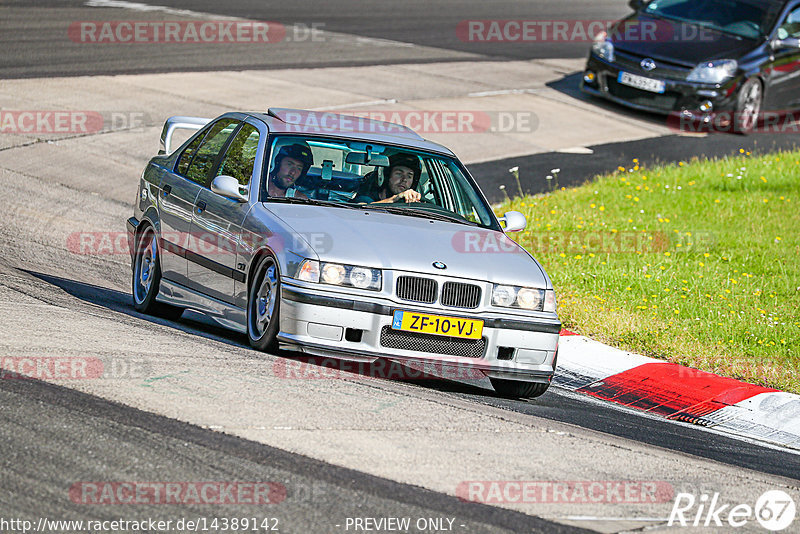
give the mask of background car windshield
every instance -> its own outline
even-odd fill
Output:
[[[422,152],[403,147],[334,139],[302,138],[295,136],[275,137],[272,145],[269,175],[273,176],[276,171],[276,157],[282,146],[305,143],[311,150],[313,162],[307,173],[294,183],[296,190],[312,200],[408,209],[429,211],[433,215],[437,214],[487,227],[495,227],[490,209],[455,159],[444,156]],[[373,204],[392,195],[389,186],[389,168],[376,165],[352,163],[359,156],[365,159],[368,147],[370,156],[383,156],[392,160],[401,156],[408,165],[416,165],[418,173],[410,187],[421,194],[420,202],[405,203],[401,202]],[[353,154],[349,164],[347,154]]]
[[[688,22],[746,38],[757,39],[768,31],[768,26],[774,15],[769,8],[771,4],[765,3],[757,4],[741,0],[654,0],[647,5],[644,12],[666,18]]]

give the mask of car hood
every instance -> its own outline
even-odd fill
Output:
[[[332,207],[291,204],[265,204],[266,208],[301,236],[318,255],[320,260],[371,267],[455,277],[545,288],[552,287],[548,278],[539,264],[523,249],[503,233],[467,225],[425,218],[386,213],[372,209],[358,210]],[[433,262],[442,262],[447,266],[445,270],[434,268]]]
[[[611,41],[617,49],[657,60],[669,61],[691,68],[704,61],[715,59],[738,59],[757,46],[756,41],[732,36],[728,34],[686,23],[653,17],[640,13],[621,20],[615,25],[616,31],[610,30]],[[625,28],[637,28],[639,31],[626,31]],[[645,35],[653,35],[655,38],[646,38]]]

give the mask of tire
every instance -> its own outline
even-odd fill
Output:
[[[754,130],[758,123],[760,113],[763,102],[763,89],[760,81],[756,78],[751,78],[744,83],[739,92],[737,98],[736,110],[733,119],[733,126],[734,132],[743,135],[748,135]]]
[[[132,296],[134,307],[137,311],[171,320],[178,320],[183,313],[183,309],[156,301],[161,279],[160,255],[156,234],[152,226],[148,225],[137,235],[132,277]]]
[[[253,348],[263,351],[274,351],[277,347],[277,337],[280,321],[279,315],[280,309],[280,275],[277,262],[272,255],[265,255],[259,261],[256,268],[248,291],[247,314],[247,327],[249,343]]]
[[[500,379],[491,379],[491,383],[498,395],[503,397],[524,398],[535,398],[544,394],[549,389],[550,383],[539,383]]]

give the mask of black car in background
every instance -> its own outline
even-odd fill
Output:
[[[630,5],[636,12],[614,24],[595,38],[581,83],[582,91],[640,110],[668,114],[683,127],[703,126],[747,134],[770,117],[786,117],[786,112],[800,107],[800,0],[631,0]]]

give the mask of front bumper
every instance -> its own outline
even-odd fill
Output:
[[[647,72],[636,66],[637,58],[618,51],[615,62],[609,62],[590,54],[579,88],[585,93],[604,98],[633,109],[667,115],[677,118],[689,118],[703,122],[712,122],[716,116],[722,113],[729,115],[735,110],[739,82],[737,78],[720,85],[713,85],[689,82],[681,78],[688,74],[688,68],[683,72],[675,68]],[[620,71],[664,81],[665,85],[665,93],[655,93],[621,84],[617,81]],[[588,72],[594,73],[594,81],[589,82],[585,79]],[[711,110],[702,110],[701,105],[711,103]]]
[[[386,359],[435,374],[440,370],[444,378],[460,377],[462,381],[470,381],[485,388],[489,378],[495,378],[546,383],[550,382],[555,370],[560,324],[557,319],[524,318],[492,311],[453,310],[445,315],[484,320],[483,339],[474,343],[449,337],[399,332],[391,329],[393,311],[400,310],[442,315],[442,310],[392,300],[379,296],[373,298],[355,297],[284,279],[282,283],[279,342],[282,347],[312,355],[364,362]]]

